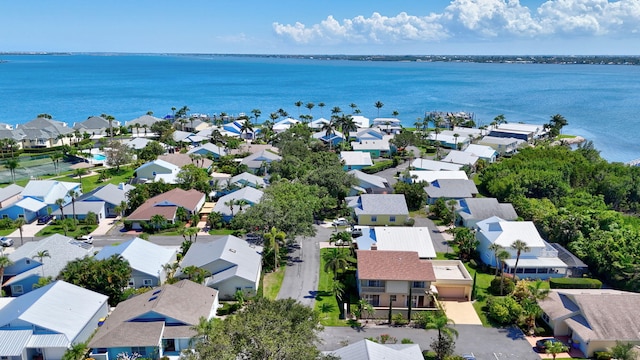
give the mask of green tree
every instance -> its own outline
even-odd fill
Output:
[[[519,260],[522,252],[530,252],[531,250],[527,243],[521,240],[517,239],[511,244],[511,248],[516,251],[516,262],[515,262],[513,274],[514,274],[514,282],[517,282],[517,269]]]
[[[216,326],[220,326],[220,320],[215,318],[208,319],[204,317],[200,317],[198,323],[190,328],[197,333],[190,339],[190,347],[199,342],[205,345],[209,344],[211,336],[214,334]]]
[[[74,189],[70,189],[67,194],[71,199],[73,215],[73,221],[76,222],[77,222],[77,220],[75,206],[76,199],[79,197],[79,193]]]
[[[203,193],[207,193],[209,189],[209,177],[207,173],[204,169],[198,167],[192,164],[188,164],[183,166],[180,171],[177,175],[176,180],[178,186],[184,190],[195,189]]]
[[[42,274],[43,278],[44,276],[44,258],[49,257],[47,258],[51,258],[51,256],[48,250],[45,249],[45,250],[38,251],[36,255],[33,256],[34,259],[38,259],[41,264]]]
[[[119,172],[121,166],[130,162],[132,158],[131,148],[127,145],[118,141],[113,141],[109,144],[109,148],[105,148],[106,161],[107,165],[112,166],[116,168],[116,172]]]
[[[634,352],[634,345],[630,343],[624,343],[620,341],[616,341],[616,346],[612,347],[610,351],[613,357],[614,358],[620,360],[634,360],[638,358]]]
[[[61,212],[61,220],[63,220],[65,219],[64,210],[63,211],[65,200],[62,198],[60,198],[55,200],[55,203],[59,208]]]
[[[280,245],[284,244],[285,239],[286,235],[283,231],[279,231],[276,227],[272,227],[269,232],[268,232],[263,235],[265,242],[266,246],[273,252],[274,260],[274,271],[277,271],[279,263],[280,257]]]
[[[457,246],[460,257],[463,261],[467,261],[473,258],[479,244],[479,241],[475,238],[475,234],[471,229],[464,227],[454,228],[454,242]]]
[[[436,353],[438,360],[443,360],[448,356],[452,354],[455,347],[454,337],[458,338],[458,331],[449,325],[454,324],[452,320],[448,318],[444,312],[440,311],[439,315],[433,316],[426,325],[425,329],[430,330],[437,330],[438,334],[437,339],[432,344],[432,348]]]
[[[504,269],[504,261],[510,258],[511,254],[506,250],[499,250],[496,254],[497,261],[497,265],[495,265],[501,269],[500,287],[500,295],[503,295],[504,287],[504,272],[502,269]]]
[[[377,109],[377,117],[381,116],[380,115],[380,109],[385,105],[380,101],[376,101],[374,105]]]
[[[424,189],[426,187],[429,185],[426,181],[418,182],[407,183],[403,181],[399,181],[393,185],[394,193],[399,194],[404,194],[405,199],[408,207],[410,211],[421,210],[426,203],[427,195]]]
[[[123,300],[124,289],[128,286],[129,279],[131,278],[131,269],[128,261],[118,254],[106,259],[98,260],[92,257],[86,257],[70,261],[61,271],[59,277],[60,279],[70,283],[105,295],[109,297],[109,303],[112,307]]]
[[[9,266],[13,265],[13,263],[6,255],[2,255],[1,257],[0,255],[0,279],[2,279],[4,275],[5,268],[9,267]],[[3,294],[3,293],[0,289],[0,296],[4,295]]]
[[[138,156],[139,159],[145,161],[152,161],[157,159],[158,157],[166,152],[164,148],[159,142],[155,141],[150,141],[152,142],[147,143],[144,148],[139,151]]]
[[[79,360],[84,359],[89,349],[87,347],[87,343],[83,342],[79,342],[71,345],[65,352],[63,355],[62,360]]]
[[[10,158],[5,161],[5,165],[7,169],[9,169],[10,172],[12,177],[12,182],[15,183],[15,172],[16,170],[19,166],[19,162],[17,158]]]
[[[504,249],[500,244],[496,243],[492,243],[492,244],[488,246],[488,250],[492,251],[494,255],[495,265],[495,272],[494,277],[496,277],[497,279],[499,269],[500,269],[498,257],[498,253],[502,250],[504,250]]]
[[[319,341],[318,334],[322,328],[319,323],[319,315],[310,308],[300,304],[291,299],[273,301],[265,298],[260,298],[248,304],[245,310],[227,318],[218,326],[214,326],[207,343],[203,342],[196,344],[194,353],[185,355],[191,359],[209,359],[232,360],[241,359],[290,360],[306,360],[317,359],[322,356],[317,348]]]
[[[354,259],[350,257],[349,253],[343,249],[332,248],[328,251],[323,253],[322,258],[325,263],[324,268],[324,272],[329,272],[333,274],[334,279],[337,279],[338,273],[345,271],[349,264],[354,262]]]
[[[545,344],[546,351],[544,351],[548,354],[551,354],[553,359],[555,360],[557,355],[557,354],[568,351],[568,347],[563,344],[563,343],[559,342],[555,342],[547,341]]]
[[[15,220],[14,220],[13,224],[19,231],[20,235],[21,245],[23,245],[23,235],[24,225],[26,224],[26,220],[23,218],[19,218]],[[1,276],[0,278],[1,280]]]
[[[88,225],[97,225],[98,223],[98,215],[94,212],[89,211],[86,215],[85,219],[85,223]]]
[[[53,282],[53,277],[49,276],[45,277],[42,277],[38,278],[38,282],[32,285],[32,289],[35,289],[43,287]]]
[[[165,224],[166,224],[167,220],[164,216],[159,214],[154,214],[150,219],[150,224],[154,227],[156,231],[160,231]]]

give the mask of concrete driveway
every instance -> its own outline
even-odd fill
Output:
[[[472,302],[466,301],[440,301],[440,302],[444,309],[448,318],[452,320],[454,324],[459,325],[483,325],[475,310],[473,306]]]
[[[521,331],[516,328],[506,328],[502,329],[488,328],[477,325],[454,325],[460,336],[455,341],[455,353],[459,354],[468,353],[473,353],[478,360],[540,360],[539,355],[535,353]],[[396,338],[399,342],[405,338],[411,339],[414,343],[419,344],[422,350],[429,350],[431,342],[437,337],[437,331],[429,330],[399,327],[377,326],[368,325],[363,328],[357,329],[346,327],[326,327],[320,335],[323,342],[318,348],[323,351],[333,350],[369,337],[374,338],[383,334],[388,334]]]
[[[278,295],[277,299],[293,298],[303,304],[313,308],[315,303],[315,297],[318,289],[320,258],[319,243],[327,241],[335,229],[331,227],[325,227],[314,225],[316,232],[315,237],[300,237],[296,238],[298,246],[293,248],[293,250],[290,254],[290,259],[285,270],[285,274],[282,286]]]

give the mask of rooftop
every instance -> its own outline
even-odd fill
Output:
[[[433,267],[431,262],[420,260],[417,252],[409,251],[392,251],[370,250],[357,250],[358,268],[358,275],[359,279],[375,280],[381,280],[422,281],[435,281],[436,279]]]

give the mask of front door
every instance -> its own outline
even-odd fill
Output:
[[[163,344],[164,352],[174,352],[176,351],[175,344],[175,339],[163,339]]]

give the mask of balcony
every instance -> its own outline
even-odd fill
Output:
[[[364,293],[381,293],[385,292],[385,287],[361,287],[361,292]]]

